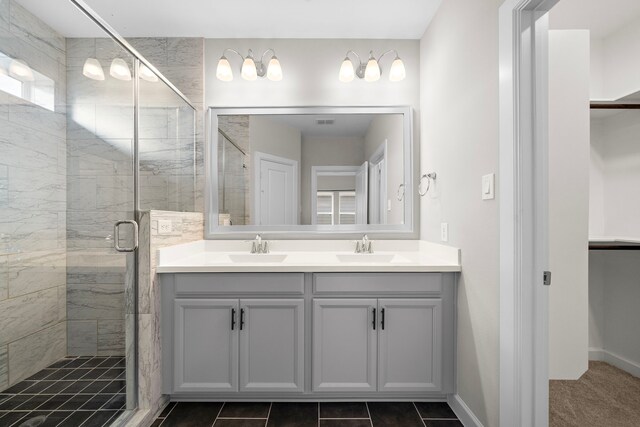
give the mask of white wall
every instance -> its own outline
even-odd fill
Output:
[[[461,398],[485,427],[499,425],[499,223],[498,200],[483,201],[481,197],[481,176],[498,170],[498,92],[498,10],[501,0],[458,0],[444,2],[421,41],[421,136],[420,173],[435,171],[438,175],[435,191],[421,199],[421,238],[438,243],[441,222],[449,223],[449,245],[461,248],[463,269],[458,283],[457,390]]]
[[[553,273],[553,284],[549,290],[549,375],[551,379],[578,379],[588,368],[588,261],[590,122],[589,108],[590,86],[589,72],[590,54],[589,32],[585,30],[558,30],[549,32],[549,250],[550,269]]]
[[[589,204],[589,236],[605,236],[604,225],[604,206],[605,176],[603,128],[601,120],[590,119],[590,159]]]
[[[605,99],[617,99],[631,94],[640,91],[640,55],[636,54],[640,51],[640,19],[638,19],[610,35],[603,40],[604,47],[603,52],[603,71],[604,81],[603,86]]]
[[[404,182],[403,151],[403,117],[400,115],[384,115],[373,119],[365,138],[365,160],[369,160],[375,152],[386,139],[387,143],[387,157],[385,160],[386,164],[387,182],[387,197],[392,209],[387,211],[387,224],[402,224],[404,221],[404,200],[400,201],[396,198],[399,185]]]
[[[301,197],[302,209],[301,224],[311,224],[311,170],[312,166],[360,166],[364,161],[364,140],[360,137],[316,137],[311,136],[302,138],[302,147],[301,178]]]

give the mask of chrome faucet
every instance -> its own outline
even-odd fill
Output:
[[[265,254],[269,253],[268,241],[263,241],[261,235],[257,234],[252,244],[252,247],[250,253],[253,254]]]
[[[362,239],[361,241],[356,241],[356,246],[355,253],[361,254],[366,253],[372,254],[374,252],[373,250],[372,243],[369,239],[367,235],[365,234]]]

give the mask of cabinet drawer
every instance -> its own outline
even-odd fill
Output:
[[[202,295],[212,294],[221,295],[263,294],[267,295],[280,294],[293,294],[300,295],[304,293],[304,273],[195,273],[191,274],[175,274],[175,290],[176,296]]]
[[[442,273],[319,273],[313,275],[314,283],[314,294],[384,294],[415,293],[437,295],[442,292]]]

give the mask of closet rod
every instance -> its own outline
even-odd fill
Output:
[[[590,106],[591,109],[640,109],[640,103],[638,104],[613,103],[591,103]]]

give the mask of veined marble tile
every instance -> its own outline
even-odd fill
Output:
[[[66,139],[66,117],[64,114],[56,113],[26,101],[13,98],[16,102],[10,102],[8,112],[10,121],[14,123],[30,129],[38,130],[51,135],[59,139]]]
[[[45,290],[5,300],[0,303],[0,322],[3,326],[0,330],[0,345],[6,344],[56,323],[58,319],[58,295],[56,287]]]
[[[84,320],[80,321],[70,320],[67,323],[67,352],[69,356],[93,356],[97,355],[97,320]]]
[[[10,0],[0,0],[0,29],[7,30],[9,29],[10,11]]]
[[[60,322],[46,329],[41,330],[33,334],[9,344],[8,348],[9,358],[9,383],[12,385],[30,376],[60,359],[66,356],[66,349],[67,345],[66,334],[66,322]]]
[[[117,140],[85,139],[76,139],[70,138],[68,141],[69,150],[68,163],[68,174],[71,176],[96,176],[96,177],[117,175],[124,176],[124,175],[133,177],[133,141],[129,139]]]
[[[8,388],[8,360],[7,347],[8,346],[4,345],[0,347],[0,392]]]
[[[134,135],[134,109],[133,104],[129,105],[104,105],[98,104],[96,107],[96,135],[103,139],[113,139],[120,140],[133,139]]]
[[[68,181],[67,194],[67,205],[70,210],[89,211],[95,211],[97,203],[97,183],[98,179],[94,177],[70,177]]]
[[[156,314],[138,314],[139,332],[138,365],[138,374],[140,403],[141,407],[147,407],[157,400],[161,394],[161,362],[160,358],[162,349],[160,344],[159,325],[158,319]]]
[[[10,5],[10,31],[20,37],[26,40],[36,48],[42,52],[62,63],[65,61],[65,42],[64,38],[43,22],[14,1]]]
[[[14,298],[19,296],[46,289],[65,285],[66,281],[66,254],[64,250],[51,251],[26,252],[18,254],[13,254],[8,256],[9,268],[9,298]]]
[[[125,323],[124,318],[119,320],[98,320],[97,352],[99,356],[125,355]]]
[[[177,107],[168,112],[168,133],[167,138],[172,139],[183,139],[193,141],[195,140],[197,134],[196,127],[196,111],[189,107]]]
[[[162,69],[163,74],[188,98],[194,102],[199,102],[203,95],[204,91],[204,67],[191,67],[169,66]]]
[[[96,206],[99,210],[114,211],[120,211],[133,210],[134,202],[134,198],[133,181],[130,176],[104,176],[97,180],[97,191]]]
[[[0,119],[3,120],[8,120],[9,102],[10,97],[8,93],[1,91],[0,92]]]
[[[66,301],[67,297],[66,296],[67,291],[66,288],[66,282],[65,285],[58,287],[58,320],[63,321],[67,319]]]
[[[61,62],[36,47],[27,40],[21,36],[4,29],[0,28],[0,46],[3,53],[8,57],[22,60],[28,64],[30,68],[48,77],[58,83],[65,77],[59,74],[58,64],[64,64],[64,61]]]
[[[96,38],[66,38],[66,62],[67,66],[79,67],[83,66],[87,58],[96,58]]]
[[[103,81],[98,81],[86,78],[83,74],[83,66],[68,66],[66,75],[67,79],[67,105],[84,104],[97,104],[103,101],[106,96],[106,86]],[[109,64],[101,63],[106,77],[109,75]]]
[[[167,38],[167,64],[173,67],[180,66],[185,67],[204,66],[204,38],[181,38]]]
[[[132,46],[146,59],[161,70],[165,66],[167,65],[167,38],[134,38],[136,37],[127,39]]]
[[[9,199],[8,186],[9,188],[8,177],[9,179],[8,172],[8,167],[4,165],[0,165],[0,207],[8,207]]]
[[[121,319],[124,315],[124,285],[104,284],[89,284],[85,285],[71,284],[67,284],[67,314],[69,320],[108,319]]]
[[[66,176],[59,174],[57,168],[51,172],[47,170],[39,170],[36,172],[30,169],[9,167],[8,192],[8,207],[26,211],[50,211],[60,212],[66,210],[67,182]]]
[[[27,169],[38,170],[56,171],[58,163],[58,143],[65,140],[58,140],[52,136],[38,130],[28,129],[5,120],[0,120],[0,164]]]
[[[169,131],[168,127],[169,125],[170,116],[175,116],[175,112],[173,108],[169,107],[149,107],[142,105],[140,109],[139,124],[139,139],[146,139],[167,138]]]
[[[96,105],[92,103],[70,103],[67,107],[67,113],[66,117],[67,121],[66,127],[67,139],[91,139],[95,138]]]
[[[30,211],[4,208],[0,207],[0,234],[7,236],[6,240],[0,242],[5,247],[0,249],[14,253],[21,251],[35,251],[54,250],[59,248],[58,221],[58,213],[54,212]]]
[[[4,300],[8,298],[8,255],[1,254],[0,257],[0,301]],[[2,245],[0,245],[0,249],[2,249]]]

